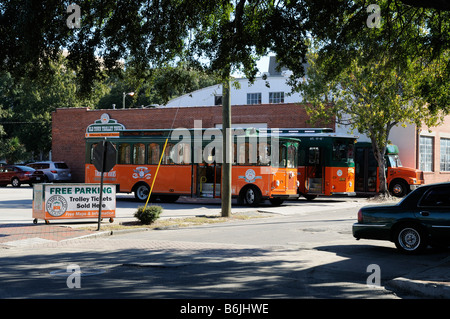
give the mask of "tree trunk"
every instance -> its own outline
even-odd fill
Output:
[[[379,188],[378,192],[380,196],[386,197],[390,197],[389,189],[388,189],[386,177],[386,165],[385,156],[387,145],[387,141],[383,145],[379,145],[377,140],[371,137],[373,152],[374,152],[374,156],[378,164],[378,182],[379,180],[378,188]]]

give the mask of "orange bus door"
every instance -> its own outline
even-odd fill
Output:
[[[378,184],[377,181],[378,174],[377,173],[377,163],[373,155],[373,151],[368,148],[356,148],[355,159],[355,192],[375,192]]]
[[[221,166],[215,163],[209,164],[203,163],[201,164],[197,164],[196,185],[196,192],[198,197],[211,198],[220,198],[221,171]]]
[[[322,153],[320,147],[310,147],[308,151],[308,165],[306,169],[306,178],[308,187],[307,189],[307,193],[315,194],[319,194],[323,193],[323,167]]]

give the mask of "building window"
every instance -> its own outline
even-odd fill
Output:
[[[430,172],[433,171],[433,137],[421,136],[420,135],[419,142],[419,169]]]
[[[247,103],[248,105],[253,104],[261,104],[261,93],[248,93],[247,96]]]
[[[440,143],[440,171],[450,171],[450,139],[446,138],[441,138]]]
[[[269,92],[269,103],[284,103],[284,92]]]
[[[222,105],[222,95],[215,95],[214,98],[214,105],[217,106]]]

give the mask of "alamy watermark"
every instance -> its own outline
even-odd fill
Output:
[[[381,26],[381,10],[379,5],[375,4],[370,4],[367,8],[367,13],[370,13],[366,21],[367,27],[372,28],[380,28]]]
[[[381,287],[381,269],[379,265],[377,264],[371,264],[367,266],[366,271],[366,272],[371,273],[367,278],[366,283],[368,287],[373,288],[377,288]]]
[[[71,289],[76,288],[81,288],[81,271],[80,266],[75,264],[70,264],[72,265],[68,265],[66,271],[69,275],[66,280],[66,283],[67,287]]]
[[[79,5],[75,4],[70,4],[67,8],[67,13],[71,13],[66,20],[66,24],[68,28],[72,29],[75,28],[80,28],[81,26],[81,10]]]
[[[280,159],[280,146],[278,130],[273,128],[270,130],[274,133],[267,134],[263,131],[258,133],[255,128],[227,128],[225,131],[218,128],[210,128],[202,129],[202,120],[194,120],[194,130],[190,130],[185,128],[177,128],[172,131],[170,136],[168,148],[165,152],[164,156],[176,164],[181,164],[202,163],[216,163],[218,164],[225,163],[268,165],[270,164],[273,166],[284,165],[287,163],[280,163],[284,158]],[[226,134],[229,142],[226,146],[226,152],[223,151],[223,134]],[[194,151],[191,157],[190,151]]]

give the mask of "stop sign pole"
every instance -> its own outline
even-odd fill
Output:
[[[106,138],[94,148],[94,165],[98,171],[99,170],[101,175],[100,186],[99,212],[98,217],[98,226],[97,231],[101,230],[100,229],[101,219],[103,189],[104,172],[108,172],[114,167],[116,160],[116,150],[111,142],[106,141]]]

